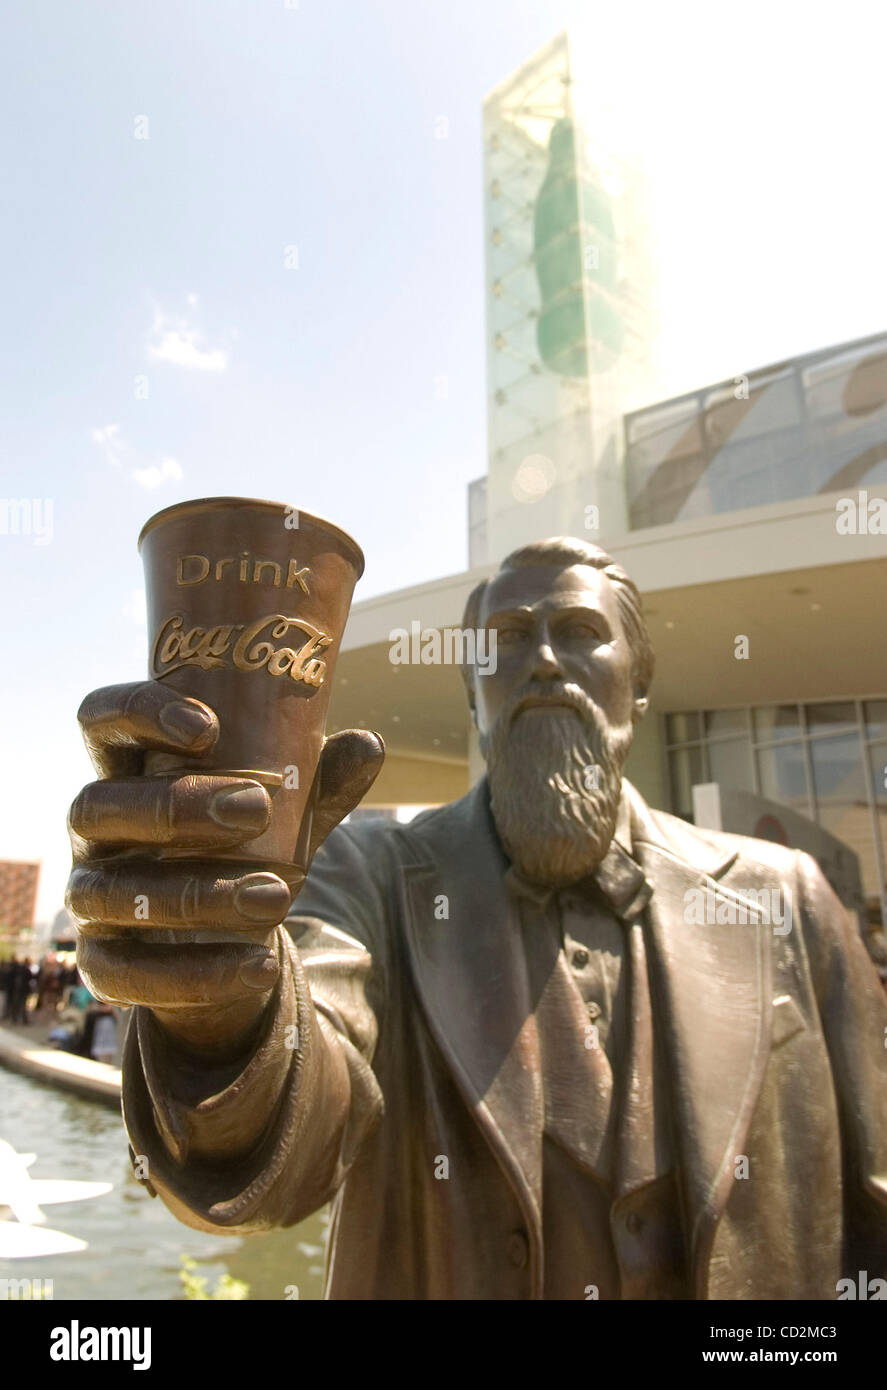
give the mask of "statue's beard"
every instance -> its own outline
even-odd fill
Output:
[[[493,817],[504,848],[520,874],[532,882],[560,887],[574,883],[592,873],[605,857],[615,831],[622,786],[622,771],[633,737],[633,724],[612,726],[597,705],[572,684],[556,691],[538,686],[520,692],[500,714],[485,747]],[[529,694],[566,698],[571,706],[534,707],[514,715],[514,711]]]

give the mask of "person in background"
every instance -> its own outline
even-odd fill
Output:
[[[0,993],[3,997],[2,1020],[8,1019],[10,1015],[10,986],[12,977],[14,961],[5,959],[0,961]]]
[[[116,1021],[113,1010],[110,1006],[101,1006],[96,1012],[96,1016],[91,1041],[90,1053],[93,1058],[108,1065],[113,1065],[115,1059],[117,1046],[117,1034]]]
[[[39,972],[37,988],[38,994],[35,1012],[41,1019],[51,1023],[57,1013],[62,993],[62,974],[61,967],[57,959],[52,953],[48,953],[42,961]]]
[[[70,990],[68,1002],[72,1007],[85,1011],[95,1001],[94,997],[83,982],[78,972]]]
[[[30,957],[26,957],[23,961],[15,963],[10,985],[10,1021],[14,1024],[28,1025],[29,1021],[27,1009],[27,1003],[33,988],[32,965]]]
[[[70,1001],[71,989],[80,983],[80,978],[76,966],[72,963],[63,963],[61,980],[62,984],[62,996],[63,1004],[67,1005]]]

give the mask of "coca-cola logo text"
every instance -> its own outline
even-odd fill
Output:
[[[242,671],[266,670],[272,676],[288,676],[293,680],[318,688],[323,684],[327,663],[317,655],[332,643],[332,638],[303,619],[279,614],[269,614],[248,624],[219,625],[206,629],[196,626],[186,631],[184,616],[177,613],[166,619],[160,626],[152,650],[152,674],[157,678],[189,665],[205,670],[222,667],[230,660],[235,668]],[[276,646],[269,638],[280,640],[291,636],[291,628],[307,636],[301,645]]]

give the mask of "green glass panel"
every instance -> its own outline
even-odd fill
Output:
[[[599,370],[612,364],[621,349],[624,335],[623,321],[610,300],[617,294],[618,261],[613,218],[609,200],[588,169],[577,173],[577,154],[573,121],[565,117],[554,124],[550,137],[548,167],[534,208],[534,237],[535,265],[542,301],[537,326],[537,342],[544,365],[561,375],[584,376],[590,363]]]

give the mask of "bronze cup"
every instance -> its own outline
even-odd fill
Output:
[[[296,888],[305,877],[315,786],[336,660],[356,582],[364,570],[364,555],[354,540],[335,525],[286,504],[233,497],[187,500],[149,518],[139,537],[147,588],[150,676],[205,702],[219,715],[220,735],[212,751],[195,761],[164,753],[146,754],[146,774],[201,771],[245,777],[260,782],[272,796],[272,819],[263,835],[221,857],[261,861]]]

